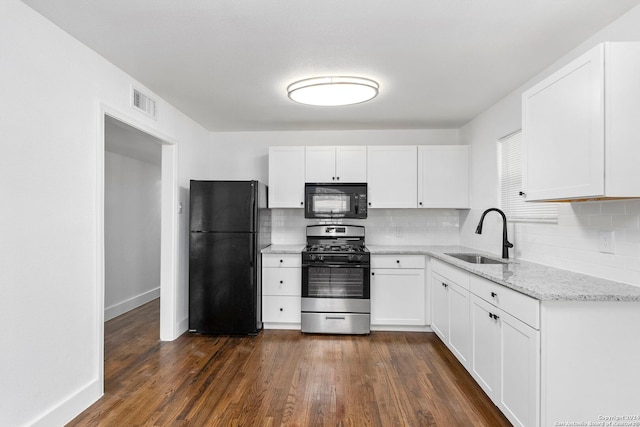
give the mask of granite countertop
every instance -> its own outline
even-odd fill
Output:
[[[501,259],[496,255],[461,246],[436,246],[426,245],[422,246],[366,245],[372,254],[419,254],[428,255],[507,287],[540,300],[589,301],[631,301],[640,302],[640,287],[612,281],[530,262],[514,259],[505,260],[506,264],[472,264],[446,255],[446,253],[477,253],[495,259]]]
[[[301,254],[301,253],[305,246],[305,244],[282,245],[276,244],[277,245],[272,245],[262,249],[261,253],[264,254]]]

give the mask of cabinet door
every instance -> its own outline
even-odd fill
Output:
[[[470,321],[469,317],[470,309],[470,291],[451,283],[448,288],[449,308],[449,337],[448,341],[450,349],[463,365],[467,368],[470,352]]]
[[[507,313],[501,312],[499,319],[500,341],[501,345],[499,347],[501,363],[499,367],[500,389],[500,396],[497,405],[512,423],[517,426],[538,426],[540,403],[539,399],[540,383],[540,333]]]
[[[604,46],[599,45],[538,84],[523,94],[524,188],[526,201],[571,199],[590,196],[604,195]]]
[[[469,173],[468,146],[418,146],[418,208],[469,208]]]
[[[340,182],[359,183],[367,182],[367,150],[366,146],[336,146],[336,181]]]
[[[425,326],[425,292],[424,269],[373,269],[371,279],[371,325],[406,325]]]
[[[432,316],[431,327],[444,343],[447,344],[449,339],[449,313],[448,286],[441,277],[433,273],[431,283],[431,292],[432,304],[431,308]]]
[[[304,208],[305,159],[305,152],[304,147],[275,146],[269,148],[269,208]]]
[[[499,391],[498,372],[498,368],[500,364],[500,356],[498,344],[499,337],[497,324],[497,320],[492,317],[497,313],[497,309],[490,304],[474,295],[471,295],[471,354],[470,363],[471,373],[475,380],[494,402]]]
[[[417,208],[417,146],[369,146],[367,150],[367,174],[369,206],[373,208]]]
[[[321,183],[336,182],[336,147],[332,146],[307,146],[305,149],[305,178],[306,182],[315,183]]]

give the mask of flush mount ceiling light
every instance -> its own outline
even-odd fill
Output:
[[[320,106],[338,106],[356,104],[368,101],[377,96],[379,87],[378,83],[370,79],[358,77],[329,77],[323,77],[311,78],[298,81],[291,84],[287,88],[289,98],[299,103]]]

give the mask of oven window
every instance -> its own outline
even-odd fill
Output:
[[[365,269],[344,267],[337,268],[325,267],[309,267],[308,276],[308,293],[307,297],[342,298],[364,298],[364,279]]]
[[[316,213],[343,213],[350,212],[351,206],[351,197],[347,194],[314,194],[312,197],[312,211]]]

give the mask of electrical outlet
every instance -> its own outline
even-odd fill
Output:
[[[603,253],[607,253],[614,254],[615,252],[615,246],[614,231],[598,231],[598,241],[599,251]]]

